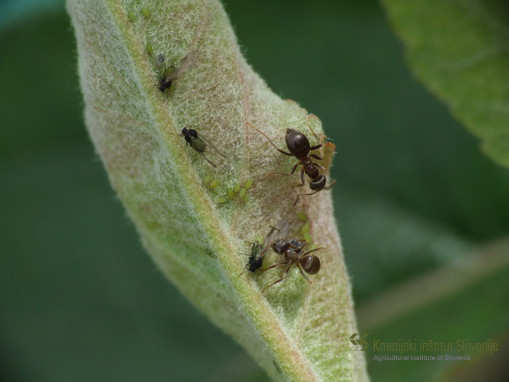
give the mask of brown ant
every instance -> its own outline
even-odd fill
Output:
[[[295,239],[287,240],[280,239],[271,243],[271,248],[277,253],[284,256],[284,261],[280,263],[277,263],[265,269],[263,272],[276,267],[286,265],[287,267],[282,277],[263,289],[262,294],[270,287],[284,280],[293,264],[296,265],[304,278],[310,283],[312,283],[305,274],[304,272],[313,275],[319,272],[321,265],[319,258],[311,253],[325,248],[317,248],[301,253],[301,252],[307,243],[305,240],[299,240]]]
[[[295,187],[305,186],[305,181],[304,174],[310,178],[309,187],[313,192],[309,193],[299,194],[293,205],[296,205],[301,195],[313,195],[322,190],[328,190],[332,188],[336,182],[326,185],[327,180],[325,175],[320,174],[320,169],[325,171],[325,168],[318,163],[313,162],[311,158],[322,160],[323,157],[316,154],[310,154],[311,151],[321,149],[323,145],[321,143],[317,145],[311,146],[307,137],[302,133],[296,130],[288,128],[286,131],[285,139],[287,147],[290,152],[279,149],[270,139],[267,135],[253,125],[247,122],[247,124],[254,128],[266,137],[269,142],[276,150],[285,155],[294,157],[299,160],[293,167],[290,174],[282,173],[277,172],[280,174],[290,176],[294,174],[298,166],[303,166],[300,176],[302,182]],[[313,132],[315,136],[317,135]]]
[[[185,139],[187,145],[190,145],[196,152],[201,153],[204,157],[213,167],[218,167],[206,157],[205,152],[208,146],[212,148],[226,159],[228,158],[213,145],[205,140],[201,134],[199,136],[196,130],[192,129],[183,128],[179,135]]]

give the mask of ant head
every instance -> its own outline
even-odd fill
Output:
[[[303,270],[312,275],[318,273],[321,267],[321,265],[320,261],[318,257],[314,255],[307,255],[300,258],[299,262]]]
[[[292,154],[298,158],[304,156],[308,156],[310,149],[310,145],[309,141],[306,136],[302,133],[293,129],[287,129],[285,138],[287,147]]]
[[[284,254],[285,251],[290,247],[290,243],[282,239],[278,239],[271,244],[273,251],[279,254]]]
[[[291,239],[289,242],[293,248],[301,250],[299,249],[301,249],[306,245],[306,241],[304,239],[303,241],[296,239]]]
[[[315,191],[319,191],[324,189],[327,181],[326,177],[324,175],[320,175],[320,176],[309,183],[309,186],[311,190]]]

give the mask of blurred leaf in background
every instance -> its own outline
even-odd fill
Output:
[[[63,4],[63,0],[3,0],[0,4],[0,30],[8,27],[17,23],[21,23],[29,17],[52,10],[55,10],[61,8]]]
[[[434,93],[448,104],[455,115],[473,134],[481,139],[483,151],[496,162],[509,168],[509,127],[508,123],[509,87],[507,72],[509,64],[507,25],[509,18],[509,4],[502,0],[466,0],[461,2],[437,0],[418,0],[410,2],[403,0],[384,0],[383,3],[393,26],[405,43],[409,62],[419,77]]]
[[[485,260],[484,248],[495,248],[496,255],[508,255],[492,243],[505,238],[509,231],[509,173],[486,158],[478,149],[480,143],[451,118],[446,108],[416,82],[402,58],[402,48],[391,32],[380,7],[373,0],[336,2],[323,0],[313,2],[264,0],[225,3],[249,61],[275,91],[298,102],[323,120],[325,130],[338,146],[332,176],[338,180],[334,193],[336,212],[360,317],[360,328],[370,330],[371,335],[390,339],[434,335],[507,341],[507,275],[505,267],[467,278],[455,288],[421,299],[410,309],[406,292],[416,286],[423,275],[441,274],[434,284],[440,284],[471,258]],[[202,317],[161,275],[143,252],[135,232],[114,195],[83,127],[73,35],[60,1],[58,10],[20,17],[0,30],[0,110],[2,115],[0,149],[0,205],[0,379],[11,381],[224,381],[265,381],[263,373],[240,349]],[[426,362],[415,368],[403,362],[381,363],[369,361],[372,381],[426,381],[440,374],[444,380],[453,380],[449,372],[491,359],[488,355],[470,362],[442,364]],[[392,319],[373,323],[362,316],[379,302],[377,310]]]

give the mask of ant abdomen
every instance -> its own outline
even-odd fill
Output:
[[[313,275],[319,272],[321,265],[320,261],[318,257],[314,255],[307,255],[302,258],[299,261],[302,268],[305,271],[309,274]]]
[[[314,191],[319,191],[324,189],[326,185],[327,180],[325,176],[324,175],[320,175],[320,176],[310,182],[309,185],[310,189]]]

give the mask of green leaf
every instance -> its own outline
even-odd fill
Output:
[[[500,164],[509,167],[509,84],[507,77],[509,66],[509,53],[506,47],[508,38],[506,30],[508,10],[507,2],[498,0],[486,1],[477,0],[455,1],[432,0],[428,1],[383,0],[391,22],[405,44],[408,58],[418,77],[440,98],[447,103],[454,115],[476,136],[481,139],[483,152]]]
[[[216,324],[243,346],[274,380],[310,381],[321,380],[367,380],[362,353],[351,351],[348,339],[356,330],[349,285],[334,221],[330,196],[326,191],[302,199],[299,206],[312,224],[310,232],[314,243],[327,248],[319,253],[323,267],[309,285],[294,268],[286,280],[262,294],[262,288],[278,278],[277,271],[263,273],[258,280],[245,272],[240,276],[247,259],[241,254],[249,248],[245,241],[263,237],[271,224],[286,218],[296,229],[302,225],[293,206],[297,191],[287,177],[267,177],[268,172],[290,169],[294,160],[283,156],[268,145],[264,137],[246,122],[256,126],[282,146],[285,128],[321,132],[318,118],[311,118],[295,103],[282,100],[273,94],[243,59],[226,15],[219,1],[167,1],[147,9],[137,2],[69,0],[68,6],[77,36],[81,82],[86,107],[85,114],[88,130],[115,188],[136,226],[145,247],[167,277]],[[227,160],[213,150],[207,151],[207,158],[218,165],[215,169],[198,153],[187,147],[179,133],[184,127],[194,127],[208,139]],[[156,58],[161,53],[169,67],[190,66],[163,94],[156,87],[161,68]],[[252,186],[243,198],[224,198],[228,190],[252,180]],[[219,180],[219,186],[212,192],[203,178]],[[276,255],[270,255],[266,261],[276,263]]]

